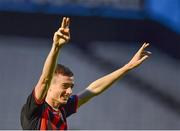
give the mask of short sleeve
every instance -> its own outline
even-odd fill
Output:
[[[67,103],[64,107],[66,113],[66,117],[70,116],[72,114],[77,112],[78,104],[78,96],[76,95],[72,95],[69,99]]]
[[[31,117],[35,116],[33,115],[38,115],[38,113],[39,113],[41,109],[41,104],[42,106],[43,102],[41,102],[36,99],[34,93],[35,95],[34,89],[33,92],[29,95],[25,104],[24,107],[25,112],[28,118]]]
[[[36,99],[34,93],[35,95],[34,89],[32,92],[28,97],[25,104],[24,105],[21,111],[21,121],[23,121],[23,119],[30,120],[36,119],[37,117],[41,115],[42,111],[42,108],[44,101],[41,102]]]

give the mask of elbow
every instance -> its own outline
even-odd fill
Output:
[[[43,92],[47,90],[49,88],[51,81],[51,79],[47,77],[43,77],[45,78],[41,77],[36,86],[42,90]]]
[[[43,78],[41,81],[41,83],[46,85],[46,84],[50,83],[50,78]]]
[[[90,92],[92,92],[90,93],[94,96],[96,96],[102,93],[102,92],[98,87],[94,86],[91,86],[91,85],[86,89]]]

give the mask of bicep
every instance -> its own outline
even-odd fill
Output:
[[[44,100],[47,93],[47,92],[49,85],[50,81],[49,83],[50,80],[42,77],[42,75],[38,82],[36,86],[35,87],[34,92],[35,98],[39,101],[40,101]]]

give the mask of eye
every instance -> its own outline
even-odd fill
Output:
[[[68,83],[63,83],[64,90],[65,89],[66,89],[70,87],[71,88],[75,87],[74,86],[74,84]]]
[[[63,88],[66,89],[68,88],[68,85],[67,84],[63,84]]]

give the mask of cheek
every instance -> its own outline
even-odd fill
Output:
[[[59,98],[57,97],[59,97],[59,93],[57,91],[52,93],[53,97]]]
[[[53,88],[51,91],[51,94],[55,97],[57,97],[58,96],[60,92],[57,88]]]
[[[51,92],[52,90],[52,95],[55,97],[59,97],[65,94],[66,92],[66,91],[62,89],[58,86],[52,87],[52,88]]]
[[[66,93],[66,91],[62,90],[58,93],[61,95],[67,94]]]
[[[57,89],[59,90],[55,90],[55,95],[59,95],[57,96],[65,94],[65,91],[63,90]]]

